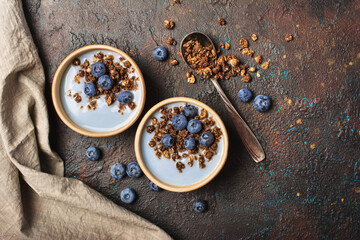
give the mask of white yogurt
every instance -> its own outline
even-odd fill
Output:
[[[75,82],[74,78],[81,66],[75,66],[70,64],[63,74],[60,88],[61,100],[65,111],[72,121],[79,126],[87,130],[95,132],[104,132],[113,131],[125,125],[134,117],[141,102],[141,90],[142,86],[140,80],[138,82],[138,88],[136,91],[132,91],[134,95],[134,101],[137,107],[133,110],[128,109],[130,107],[126,107],[122,114],[118,112],[119,101],[115,101],[111,106],[108,106],[104,99],[104,94],[97,101],[97,106],[95,110],[88,110],[86,106],[88,105],[89,101],[87,97],[84,93],[85,78],[81,78],[80,84]],[[90,51],[78,57],[82,64],[86,58],[91,64],[95,53],[99,53],[98,49],[93,51]],[[120,62],[119,57],[123,57],[117,53],[110,51],[105,51],[101,50],[101,52],[107,55],[111,54],[114,58],[114,62],[118,62],[124,67],[123,63]],[[82,99],[78,104],[73,97],[68,96],[68,94],[70,89],[72,95],[79,92]],[[138,73],[135,71],[129,74],[129,79],[133,76],[138,77]],[[133,69],[132,65],[130,69]]]
[[[203,180],[207,178],[217,167],[220,162],[221,156],[223,152],[224,146],[223,136],[218,144],[217,154],[213,156],[210,162],[205,161],[206,167],[202,169],[199,168],[199,160],[194,160],[194,164],[191,168],[187,163],[190,158],[181,159],[181,161],[185,166],[181,173],[178,171],[175,165],[176,163],[172,159],[168,159],[162,156],[160,160],[155,154],[154,149],[147,145],[154,135],[154,133],[150,134],[146,132],[146,126],[151,125],[151,118],[156,117],[160,121],[160,117],[162,114],[158,111],[151,116],[146,124],[143,132],[141,138],[141,148],[143,160],[149,171],[153,173],[155,177],[162,181],[175,186],[186,186],[194,184]],[[166,105],[166,107],[171,108],[177,106],[184,106],[186,102],[180,103],[179,102]],[[193,105],[197,106],[199,110],[199,114],[202,108],[196,105],[191,103]],[[198,151],[203,155],[202,150]],[[211,115],[208,111],[208,116],[212,116]],[[219,127],[218,123],[215,125]],[[196,154],[197,156],[200,154]]]

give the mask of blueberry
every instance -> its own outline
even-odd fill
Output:
[[[135,191],[132,189],[130,188],[126,188],[122,190],[120,194],[121,201],[127,204],[130,204],[134,202],[136,195]]]
[[[158,192],[158,191],[163,190],[151,181],[149,179],[148,183],[148,186],[150,190]]]
[[[180,130],[184,130],[182,129],[186,128],[188,122],[187,121],[186,117],[184,115],[180,114],[176,115],[172,118],[172,124],[175,129]]]
[[[105,75],[101,76],[98,80],[98,83],[101,89],[102,88],[104,90],[108,90],[112,88],[113,84],[113,80],[107,75]]]
[[[86,155],[88,159],[92,161],[96,161],[99,160],[101,153],[99,149],[93,146],[89,147],[86,151]]]
[[[133,96],[132,92],[128,91],[122,91],[118,96],[118,101],[122,104],[124,105],[129,103],[132,102],[133,98]]]
[[[171,147],[173,146],[175,142],[175,138],[171,135],[170,134],[166,134],[162,137],[161,141],[162,145],[166,148]]]
[[[96,94],[96,88],[94,83],[90,82],[89,82],[85,84],[84,88],[84,92],[87,96],[92,97]]]
[[[192,150],[195,148],[196,144],[196,143],[194,138],[190,136],[189,136],[185,138],[184,143],[185,149]]]
[[[168,54],[167,50],[163,47],[162,46],[158,46],[154,48],[152,53],[154,58],[159,61],[161,61],[165,60]]]
[[[134,178],[138,178],[142,175],[142,171],[140,167],[136,161],[129,163],[127,166],[126,172],[128,176]]]
[[[206,147],[210,147],[214,141],[214,135],[210,132],[203,132],[200,137],[199,139],[199,143],[203,146]]]
[[[263,112],[267,111],[270,107],[271,102],[269,97],[264,95],[259,95],[255,97],[253,104],[254,108],[258,111]]]
[[[249,102],[251,100],[252,96],[252,95],[251,91],[245,88],[241,89],[238,93],[238,97],[240,101],[245,102]]]
[[[96,62],[92,64],[91,69],[91,74],[97,78],[98,78],[105,74],[106,72],[106,68],[104,64],[100,62]]]
[[[189,121],[187,125],[187,130],[191,133],[197,133],[201,131],[202,127],[202,125],[200,121],[196,119],[193,119]]]
[[[111,176],[116,179],[120,179],[124,177],[126,173],[126,167],[125,165],[120,163],[117,163],[113,165],[112,166],[110,170]]]
[[[198,111],[194,105],[192,105],[188,104],[190,105],[185,105],[182,109],[182,114],[186,116],[185,117],[189,118],[194,117],[198,114]]]
[[[208,205],[206,201],[204,200],[196,200],[193,204],[193,208],[196,212],[201,213],[205,212],[208,208]]]

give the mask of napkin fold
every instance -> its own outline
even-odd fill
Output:
[[[40,60],[24,17],[21,0],[1,0],[0,6],[0,137],[0,238],[7,239],[150,239],[171,239],[164,231],[146,220],[118,206],[87,186],[79,180],[63,177],[64,171],[63,161],[50,148],[48,138],[49,128],[48,117],[44,93],[45,78]]]

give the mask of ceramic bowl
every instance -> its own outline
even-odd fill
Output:
[[[140,115],[143,109],[145,101],[145,84],[143,76],[139,68],[133,59],[121,50],[110,46],[102,45],[90,45],[81,48],[73,52],[62,61],[55,74],[52,85],[52,98],[55,109],[62,121],[71,129],[83,135],[94,137],[106,137],[118,134],[124,131],[134,124]],[[77,58],[82,62],[86,59],[92,64],[93,55],[100,51],[105,54],[110,54],[114,56],[114,61],[120,62],[118,58],[122,57],[131,63],[131,68],[135,69],[134,73],[130,73],[129,76],[134,76],[138,77],[138,89],[134,92],[134,101],[136,105],[136,109],[130,110],[127,106],[123,114],[119,113],[118,103],[117,101],[108,107],[103,96],[97,101],[97,108],[94,110],[88,110],[86,106],[88,104],[88,100],[86,96],[83,92],[84,84],[84,79],[81,79],[80,84],[74,82],[74,77],[81,66],[75,66],[71,63]],[[73,98],[68,96],[69,90],[74,93],[79,91],[82,98],[80,103],[75,102]]]
[[[188,192],[200,188],[209,182],[220,172],[226,161],[228,153],[228,147],[229,143],[228,136],[225,126],[217,113],[204,103],[194,99],[183,97],[176,97],[162,101],[151,108],[142,119],[138,127],[135,138],[135,151],[137,160],[144,173],[153,183],[166,190],[176,192]],[[194,161],[194,165],[191,167],[187,165],[187,159],[182,160],[186,167],[181,174],[176,168],[173,160],[164,158],[163,155],[160,160],[155,154],[154,149],[148,145],[154,134],[146,132],[146,127],[151,124],[152,117],[157,117],[160,121],[160,108],[165,106],[169,107],[184,105],[187,103],[194,105],[199,109],[203,109],[207,110],[209,116],[212,116],[215,121],[217,126],[222,130],[222,136],[220,142],[218,143],[217,154],[213,156],[211,161],[205,161],[206,167],[202,169],[199,168],[198,161]]]

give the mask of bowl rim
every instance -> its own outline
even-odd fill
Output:
[[[135,137],[134,145],[136,157],[139,164],[142,170],[147,177],[154,183],[160,187],[166,190],[174,192],[187,192],[195,190],[201,188],[215,178],[220,171],[223,167],[227,159],[228,153],[229,143],[228,134],[225,126],[219,115],[211,108],[207,105],[195,99],[186,97],[174,97],[162,101],[153,106],[144,116],[141,121],[137,129]],[[141,147],[141,138],[146,126],[145,125],[148,121],[151,116],[160,108],[165,105],[166,105],[178,102],[184,102],[196,105],[207,110],[213,117],[221,129],[222,130],[224,146],[223,152],[220,161],[215,169],[211,172],[209,176],[200,181],[190,185],[184,186],[176,186],[162,181],[155,177],[152,173],[146,166],[144,160],[142,156]]]
[[[144,107],[145,103],[146,95],[146,88],[144,78],[140,69],[134,60],[127,54],[121,50],[117,48],[111,46],[105,45],[98,44],[94,45],[88,45],[80,48],[76,50],[71,53],[62,61],[57,69],[53,78],[52,87],[52,99],[55,110],[60,118],[69,128],[78,133],[86,136],[93,137],[107,137],[115,135],[120,133],[126,130],[134,124],[140,116]],[[139,80],[141,85],[141,98],[140,103],[133,118],[125,125],[119,128],[112,131],[98,132],[87,130],[78,125],[72,121],[65,111],[61,100],[60,89],[62,78],[65,71],[75,58],[89,51],[94,51],[92,50],[105,51],[111,51],[116,53],[120,55],[130,62],[134,68],[138,75]]]

